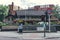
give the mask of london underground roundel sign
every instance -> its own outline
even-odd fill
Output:
[[[51,14],[52,10],[53,9],[49,8],[47,10],[48,14]]]

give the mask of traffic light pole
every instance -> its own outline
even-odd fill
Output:
[[[46,24],[45,23],[47,22],[44,22],[44,37],[46,37]]]
[[[44,27],[44,37],[46,37],[46,18],[45,16]]]

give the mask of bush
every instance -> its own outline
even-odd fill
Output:
[[[8,23],[0,22],[0,26],[4,26],[8,25]]]
[[[51,24],[59,24],[56,22],[51,22]]]

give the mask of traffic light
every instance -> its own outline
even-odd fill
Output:
[[[45,21],[45,16],[43,15],[41,15],[41,21]]]
[[[47,10],[45,13],[46,20],[45,18],[46,22],[48,22],[49,16]]]

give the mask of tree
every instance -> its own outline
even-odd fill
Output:
[[[4,21],[3,20],[5,17],[6,16],[8,15],[8,8],[9,10],[8,6],[4,5],[0,5],[0,21]]]
[[[54,7],[53,14],[56,18],[60,19],[60,12],[59,14],[60,10],[60,6],[57,5]]]

